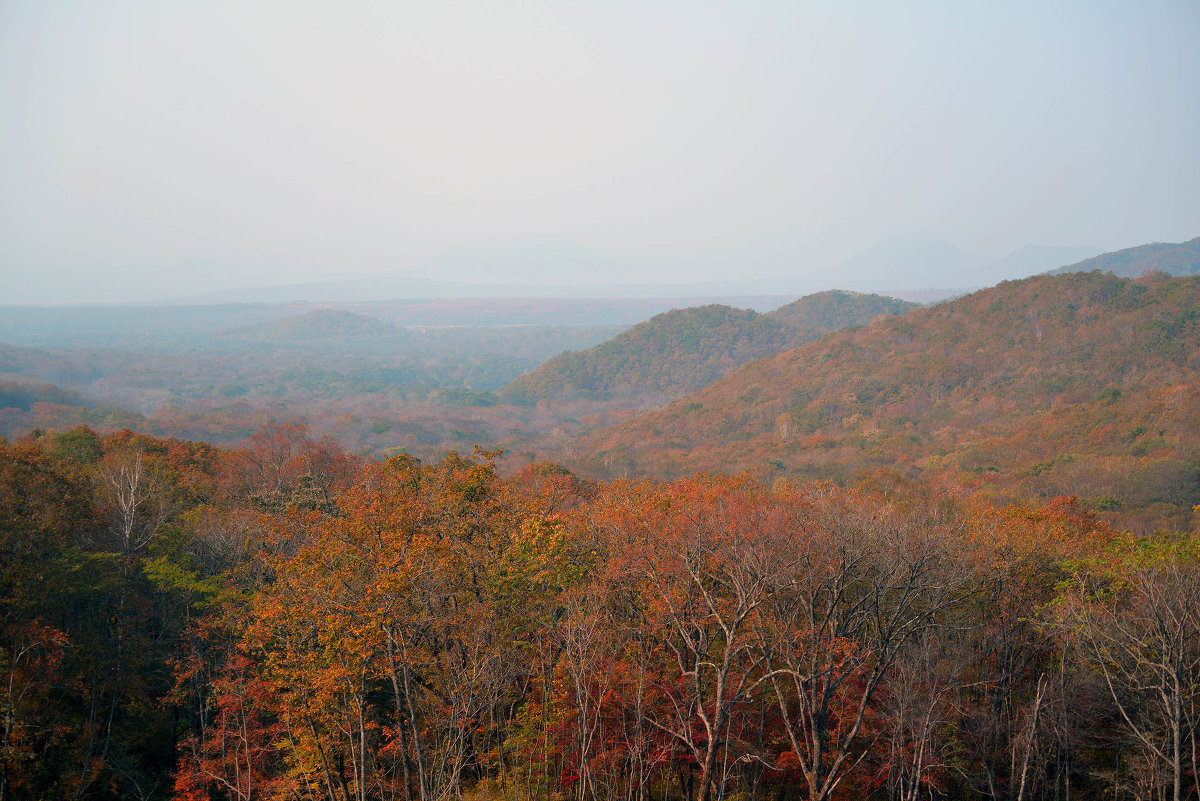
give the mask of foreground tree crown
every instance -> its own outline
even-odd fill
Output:
[[[294,423],[263,429],[240,450],[79,428],[0,445],[0,799],[569,799],[955,799],[1180,798],[1197,793],[1197,690],[1200,686],[1200,562],[1196,534],[1132,535],[1111,529],[1073,497],[998,506],[883,478],[859,486],[764,484],[746,477],[698,476],[672,481],[591,483],[547,462],[504,476],[492,451],[425,464],[403,455],[376,464],[355,459]]]

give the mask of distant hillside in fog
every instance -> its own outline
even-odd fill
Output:
[[[225,336],[268,342],[275,341],[283,342],[318,339],[388,336],[395,333],[393,328],[376,318],[340,309],[319,309],[302,314],[282,318],[246,327],[236,328],[221,333]]]
[[[1135,278],[1149,272],[1160,271],[1176,276],[1200,275],[1200,236],[1190,241],[1179,243],[1152,243],[1103,254],[1055,270],[1054,274],[1099,270],[1123,277]]]
[[[1026,245],[999,259],[992,259],[927,234],[908,234],[890,239],[868,248],[845,262],[816,274],[813,280],[831,287],[853,290],[888,293],[910,293],[917,290],[942,290],[941,297],[997,284],[1001,281],[1024,278],[1098,254],[1101,249],[1084,246],[1052,246]]]
[[[505,386],[498,394],[501,398],[515,403],[530,403],[545,398],[563,400],[580,397],[634,399],[654,395],[670,398],[702,388],[746,363],[815,339],[832,330],[867,322],[880,315],[900,314],[918,305],[898,299],[840,291],[830,291],[807,296],[766,314],[715,304],[669,311],[642,323],[589,350],[563,353]]]
[[[1043,272],[1101,253],[1100,248],[1026,245],[997,260],[926,234],[905,234],[871,246],[840,264],[820,270],[813,264],[780,262],[773,277],[732,277],[719,280],[673,281],[640,283],[605,281],[614,267],[589,254],[474,250],[449,254],[422,266],[419,271],[262,287],[221,290],[180,299],[184,302],[339,303],[456,299],[651,298],[655,297],[706,298],[711,302],[730,303],[732,298],[748,295],[804,295],[823,290],[838,289],[889,294],[922,292],[925,298],[943,298],[964,291]],[[736,266],[731,266],[728,275],[741,276]],[[554,257],[560,258],[558,269],[550,269]],[[554,276],[569,276],[568,282],[555,281]]]

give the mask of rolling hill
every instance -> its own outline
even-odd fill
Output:
[[[674,310],[660,314],[587,351],[566,351],[506,385],[497,394],[505,402],[527,404],[544,398],[563,399],[580,397],[593,399],[628,398],[660,393],[672,398],[707,385],[749,360],[768,356],[820,335],[821,331],[778,321],[753,311],[714,304]]]
[[[508,403],[527,404],[545,398],[630,399],[651,396],[673,398],[705,386],[749,361],[770,356],[844,326],[864,323],[881,314],[899,314],[918,305],[897,299],[832,290],[808,296],[766,314],[722,305],[708,305],[674,310],[659,315],[590,350],[563,353],[505,386],[497,395]]]
[[[863,325],[879,315],[899,315],[921,306],[916,303],[891,297],[838,290],[831,290],[812,294],[770,312],[766,315],[774,320],[813,328],[828,332],[855,325]]]
[[[707,388],[624,423],[572,441],[569,452],[586,455],[574,466],[596,475],[679,475],[699,471],[755,471],[795,479],[851,480],[856,475],[885,471],[954,488],[1011,498],[1075,494],[1133,527],[1186,526],[1200,497],[1200,277],[1127,279],[1101,273],[1077,273],[1007,282],[959,299],[828,336],[745,366]]]
[[[1160,271],[1176,276],[1200,275],[1200,236],[1190,241],[1179,243],[1152,243],[1103,254],[1054,270],[1051,274],[1059,274],[1097,270],[1123,277],[1136,278],[1149,272]]]

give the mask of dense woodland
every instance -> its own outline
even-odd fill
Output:
[[[707,305],[671,311],[657,316],[588,351],[566,352],[508,384],[497,393],[502,399],[516,403],[530,404],[544,398],[563,399],[578,397],[606,399],[615,396],[629,398],[655,394],[661,401],[706,386],[747,361],[778,353],[817,335],[780,322],[750,310],[718,305]]]
[[[768,314],[771,318],[801,326],[811,327],[826,332],[868,323],[881,315],[900,315],[919,307],[920,304],[892,297],[836,290],[832,290],[807,295],[773,310]]]
[[[1200,278],[1156,274],[1134,280],[1095,272],[1030,278],[848,330],[750,364],[706,388],[618,426],[592,432],[572,443],[563,458],[595,475],[683,475],[695,471],[753,470],[767,482],[777,477],[845,481],[865,471],[888,470],[907,480],[930,481],[965,494],[1008,500],[1074,494],[1118,524],[1147,534],[1156,528],[1189,528],[1200,496]]]
[[[884,296],[836,291],[812,294],[763,314],[716,304],[672,310],[659,315],[591,349],[561,353],[533,371],[517,378],[496,392],[501,400],[524,405],[548,398],[560,401],[578,398],[615,399],[636,405],[658,404],[706,386],[748,362],[785,351],[837,329],[863,324],[880,315],[896,315],[917,308],[918,304]]]
[[[0,0],[0,801],[1200,801],[1200,228],[1200,0],[1001,2],[284,1]]]
[[[924,309],[872,296],[825,292],[765,315],[719,306],[663,315],[596,349],[554,359],[538,372],[547,395],[519,406],[457,374],[487,357],[459,358],[489,334],[452,328],[431,338],[369,316],[337,309],[263,318],[203,335],[204,352],[178,343],[153,350],[17,345],[0,348],[0,420],[11,437],[0,441],[0,801],[71,799],[290,800],[817,801],[1066,800],[1175,801],[1200,793],[1200,279],[1091,273],[1027,278]],[[597,376],[660,375],[663,392],[683,392],[688,367],[729,375],[656,411],[639,415],[619,398],[573,398],[576,362]],[[498,329],[499,348],[519,354],[605,334],[596,329]],[[116,375],[112,392],[197,392],[197,397],[144,414],[95,397]],[[819,338],[745,365],[761,331]],[[355,369],[395,370],[398,358],[418,361],[428,384],[394,376],[366,389]],[[707,365],[703,353],[746,335],[740,346]],[[224,380],[206,406],[196,388]],[[311,425],[287,414],[322,409]]]
[[[2,799],[438,799],[443,798],[812,799],[1178,799],[1195,795],[1200,714],[1200,542],[1196,532],[1140,537],[1112,530],[1073,498],[997,506],[899,484],[846,487],[701,476],[670,482],[589,483],[548,462],[502,477],[490,451],[423,464],[407,456],[366,463],[292,424],[261,430],[239,451],[120,432],[102,437],[85,428],[26,437],[0,450],[0,669],[3,679]]]

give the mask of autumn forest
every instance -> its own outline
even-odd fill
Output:
[[[575,1],[0,0],[0,801],[1200,801],[1200,3],[1196,0],[955,2]]]
[[[712,304],[666,312],[637,325],[608,318],[605,329],[553,328],[508,332],[509,375],[471,374],[472,331],[438,333],[440,345],[401,343],[422,335],[351,311],[259,320],[203,356],[251,377],[236,424],[221,424],[214,404],[181,402],[156,417],[94,402],[102,377],[69,378],[86,360],[68,345],[7,347],[6,439],[0,446],[0,799],[523,801],[941,801],[945,799],[1166,801],[1200,797],[1200,278],[1158,272],[1131,278],[1095,271],[1038,276],[927,306],[877,296],[825,292],[766,313]],[[344,420],[318,412],[325,396],[354,396],[348,384],[311,390],[304,409],[250,403],[278,375],[304,360],[367,364],[408,348],[416,380],[382,377],[363,392],[417,420],[444,414],[475,422],[478,440],[456,448],[442,433],[422,441],[380,424],[365,443]],[[134,380],[202,358],[182,342],[153,345],[134,332],[135,343],[112,344],[96,370],[141,353],[138,371],[123,363],[108,391],[136,401]],[[180,436],[186,424],[219,436]]]

